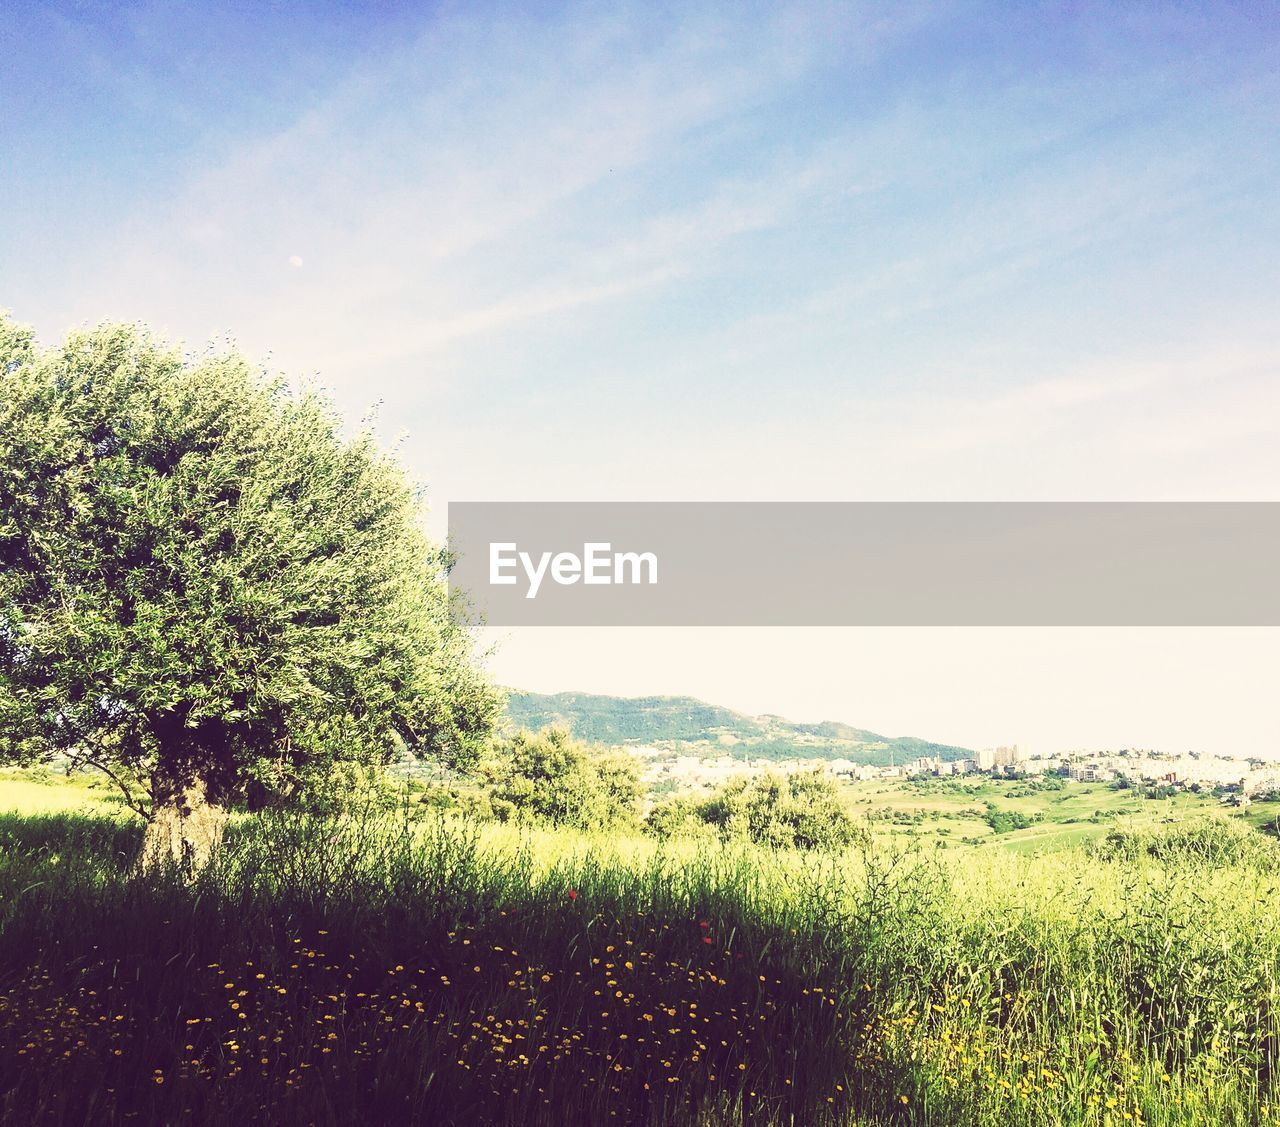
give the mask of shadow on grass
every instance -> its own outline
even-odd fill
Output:
[[[0,819],[0,1118],[7,1122],[156,1122],[796,1124],[908,1122],[916,1118],[901,1099],[913,1090],[911,1077],[857,1041],[876,1005],[847,960],[821,957],[849,939],[826,934],[827,919],[784,916],[748,893],[752,875],[734,867],[606,869],[586,859],[533,878],[527,854],[483,855],[464,830],[353,842],[339,825],[291,823],[296,835],[244,829],[223,862],[189,886],[175,877],[130,875],[141,827],[79,814]]]

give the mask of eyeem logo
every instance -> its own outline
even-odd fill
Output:
[[[656,554],[651,552],[613,552],[610,542],[584,542],[582,555],[567,551],[557,553],[543,552],[535,559],[531,553],[519,551],[515,542],[491,542],[489,546],[489,581],[491,585],[516,585],[519,581],[518,569],[522,570],[527,584],[525,599],[535,599],[547,574],[557,585],[567,586],[582,583],[587,585],[640,584],[656,585],[658,561]]]
[[[455,622],[483,621],[487,626],[1280,626],[1280,507],[1280,502],[457,502],[449,505],[450,591]]]

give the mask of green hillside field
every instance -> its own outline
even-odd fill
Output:
[[[1024,852],[1051,851],[1095,841],[1116,825],[1137,828],[1184,819],[1199,813],[1224,813],[1216,797],[1183,792],[1161,799],[1145,798],[1138,789],[1119,790],[1106,783],[1065,782],[1060,790],[1040,789],[1034,782],[973,776],[964,779],[878,780],[845,783],[842,789],[852,810],[868,818],[874,834],[915,842],[926,848],[988,846]],[[1033,824],[997,831],[986,819],[992,809],[1018,814]],[[1280,804],[1259,803],[1256,810],[1272,809],[1271,818],[1280,813]],[[1250,813],[1248,820],[1255,825],[1266,819],[1266,813]]]

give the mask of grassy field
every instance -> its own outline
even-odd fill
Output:
[[[1274,1118],[1280,1050],[1280,846],[1243,820],[1096,790],[977,797],[1046,816],[1029,829],[987,835],[986,844],[937,849],[936,840],[981,836],[974,814],[900,824],[879,817],[870,845],[835,856],[462,824],[437,817],[237,818],[225,856],[193,885],[132,873],[139,829],[94,788],[0,781],[0,835],[0,1120],[44,1123],[285,1123],[1254,1124]],[[931,795],[901,785],[871,797],[884,809],[945,813],[975,808],[974,795]],[[1093,821],[1105,797],[1115,808]]]
[[[32,815],[62,812],[111,813],[122,808],[121,804],[106,780],[79,776],[70,779],[45,770],[0,772],[0,813],[14,813]]]
[[[958,779],[892,780],[849,783],[842,787],[852,810],[871,817],[871,827],[876,836],[905,838],[925,847],[975,845],[992,845],[1027,853],[1048,852],[1078,846],[1101,838],[1115,824],[1139,828],[1220,809],[1218,799],[1182,791],[1168,798],[1149,799],[1135,790],[1117,790],[1103,783],[1068,783],[1060,790],[1044,789],[1020,780],[995,780],[981,775]],[[983,819],[990,808],[1018,813],[1035,824],[998,833]]]

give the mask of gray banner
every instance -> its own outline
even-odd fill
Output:
[[[449,536],[456,563],[450,577],[452,593],[490,625],[651,625],[1201,626],[1280,625],[1280,503],[998,503],[751,502],[735,503],[462,502],[449,505]]]

